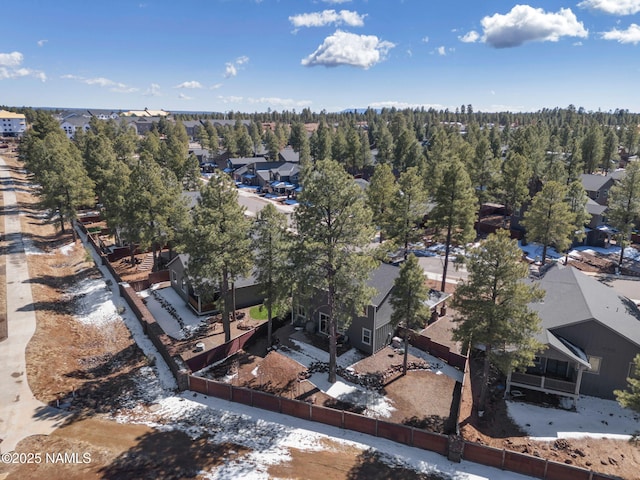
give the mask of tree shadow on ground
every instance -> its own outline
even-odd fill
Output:
[[[100,414],[109,414],[119,407],[131,407],[144,402],[144,396],[145,392],[141,392],[134,378],[140,368],[148,362],[142,355],[138,347],[134,344],[114,354],[105,354],[95,357],[86,357],[82,360],[86,368],[80,368],[65,374],[65,377],[79,380],[82,382],[74,388],[68,386],[58,393],[55,400],[50,401],[48,405],[38,410],[38,418],[59,419],[63,421],[61,426],[70,424]]]
[[[489,384],[484,416],[480,419],[477,414],[477,406],[480,395],[484,357],[475,352],[469,359],[469,365],[470,371],[469,376],[473,400],[472,414],[460,427],[467,423],[471,423],[481,433],[494,438],[500,438],[526,436],[519,426],[508,416],[504,393],[505,380],[503,375],[492,367],[489,377]]]
[[[248,449],[239,445],[226,443],[222,444],[212,444],[204,437],[193,440],[186,434],[180,431],[163,432],[155,431],[139,437],[136,445],[120,455],[110,464],[100,469],[101,478],[110,480],[129,479],[150,480],[160,479],[167,480],[197,478],[201,472],[223,464],[246,453]]]
[[[381,460],[381,455],[373,450],[367,450],[358,456],[356,463],[347,474],[346,480],[387,480],[391,479],[396,480],[450,480],[450,477],[444,474],[434,473],[421,473],[409,468],[405,468],[397,465],[391,466],[387,463]]]

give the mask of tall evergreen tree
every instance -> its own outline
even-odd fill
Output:
[[[547,251],[549,246],[554,246],[558,252],[562,252],[570,246],[576,230],[576,215],[571,210],[567,202],[568,188],[559,182],[550,181],[543,186],[542,190],[535,195],[530,207],[524,215],[523,224],[527,231],[527,238],[529,242],[540,242],[543,246],[541,262],[545,264]]]
[[[640,216],[640,163],[633,162],[628,165],[624,176],[621,181],[610,189],[608,212],[609,221],[612,226],[618,230],[616,237],[621,249],[619,260],[619,265],[621,268],[624,258],[624,250],[629,241],[632,230],[636,227],[638,219]]]
[[[326,294],[329,330],[329,382],[334,383],[336,379],[338,326],[347,327],[354,313],[361,311],[371,297],[372,291],[366,284],[375,263],[367,250],[374,232],[371,226],[371,213],[365,203],[363,192],[341,166],[334,160],[321,160],[316,162],[314,169],[305,176],[304,188],[300,195],[300,202],[294,214],[294,221],[298,233],[296,245],[295,262],[298,290],[307,298],[317,295],[319,291]]]
[[[389,235],[389,239],[395,244],[403,247],[405,259],[407,258],[409,243],[422,239],[423,230],[421,224],[427,211],[427,197],[420,174],[416,167],[411,167],[401,174],[391,200],[390,207],[383,230]]]
[[[223,304],[223,325],[226,343],[231,340],[230,317],[235,308],[232,297],[232,284],[240,277],[248,274],[253,263],[250,247],[250,222],[244,214],[244,209],[238,202],[238,194],[234,182],[226,175],[213,176],[202,190],[200,201],[193,210],[193,218],[183,250],[189,257],[187,272],[197,290],[203,298],[210,301],[215,298],[215,293],[219,291]]]
[[[367,199],[367,203],[372,212],[374,224],[381,229],[380,234],[380,240],[382,241],[386,235],[385,227],[388,225],[391,219],[389,217],[391,208],[391,204],[398,188],[389,163],[384,163],[377,166],[366,191]]]
[[[428,319],[429,313],[426,302],[429,298],[429,289],[426,284],[424,272],[415,255],[410,254],[400,267],[400,271],[394,282],[394,287],[390,296],[390,303],[393,309],[391,316],[391,323],[396,327],[403,323],[405,335],[405,344],[403,366],[403,374],[406,375],[409,342],[408,338],[410,330],[423,327]]]
[[[435,205],[429,214],[429,225],[436,230],[436,236],[443,239],[445,244],[445,254],[443,268],[441,291],[445,291],[449,256],[452,243],[463,245],[471,241],[474,237],[474,222],[477,210],[477,203],[471,182],[462,162],[454,158],[442,166],[441,180],[434,193],[433,200]]]
[[[529,190],[528,186],[532,176],[532,171],[525,157],[516,153],[510,153],[502,164],[502,172],[501,195],[507,211],[511,216],[518,215],[521,207],[529,197]],[[505,217],[505,227],[506,226],[507,217]]]
[[[603,149],[604,137],[601,129],[597,124],[593,123],[589,128],[581,143],[582,158],[584,162],[584,168],[587,173],[592,173],[601,163],[604,151]]]
[[[253,226],[253,235],[252,248],[255,260],[256,278],[264,295],[264,305],[267,310],[268,323],[267,342],[268,347],[272,345],[272,322],[274,310],[281,312],[290,292],[290,285],[291,269],[290,260],[292,238],[287,230],[287,219],[285,215],[277,210],[273,204],[269,203],[259,212]]]
[[[528,266],[520,261],[521,251],[515,241],[510,239],[508,230],[500,230],[495,234],[490,235],[485,242],[471,252],[467,265],[469,273],[468,279],[457,287],[452,306],[458,311],[454,320],[458,325],[454,331],[454,339],[477,345],[483,345],[485,354],[478,410],[485,411],[490,368],[493,363],[505,373],[512,369],[523,368],[532,363],[533,359],[543,346],[533,337],[540,329],[540,320],[537,314],[528,307],[530,303],[542,298],[542,293],[538,288],[522,281],[528,276]]]

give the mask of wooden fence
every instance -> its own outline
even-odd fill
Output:
[[[436,452],[446,457],[449,453],[450,437],[409,426],[384,421],[349,412],[312,404],[297,400],[285,398],[259,391],[231,385],[200,377],[188,375],[188,389],[199,393],[306,420],[325,424],[374,436],[421,449]],[[597,473],[589,470],[508,450],[502,450],[471,442],[464,442],[462,456],[464,460],[512,472],[547,480],[620,480],[619,478]]]
[[[448,347],[433,341],[428,337],[423,335],[410,335],[410,343],[417,348],[443,360],[449,365],[464,371],[467,363],[467,357],[451,351]],[[398,335],[400,338],[404,338],[404,328],[399,326]]]

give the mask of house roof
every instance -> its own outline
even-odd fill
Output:
[[[640,312],[635,304],[630,300],[620,295],[610,287],[572,267],[563,267],[555,265],[537,282],[546,293],[543,302],[531,304],[531,309],[537,311],[542,321],[542,326],[552,333],[557,329],[592,321],[596,322],[613,331],[630,342],[640,346]]]
[[[573,361],[586,367],[591,368],[586,355],[583,351],[566,340],[554,334],[547,329],[543,329],[542,332],[536,335],[536,339],[542,343],[556,350]]]
[[[607,210],[607,206],[605,205],[601,205],[589,198],[588,199],[586,204],[586,208],[587,212],[591,215],[601,215]]]
[[[608,182],[611,182],[615,179],[610,175],[586,174],[581,174],[581,182],[583,186],[586,191],[597,191],[604,187]]]
[[[395,280],[399,274],[399,267],[394,265],[381,263],[379,267],[374,270],[371,274],[368,281],[368,285],[376,290],[371,302],[372,305],[378,306],[382,303],[393,287]]]
[[[255,277],[253,271],[249,276],[245,277],[239,277],[235,282],[235,288],[241,288],[256,285],[257,281]],[[178,265],[178,262],[182,264],[184,268],[187,268],[189,260],[189,254],[179,254],[171,260],[167,265],[167,267],[171,267],[174,263]]]
[[[280,150],[279,154],[285,161],[290,162],[298,163],[299,161],[299,153],[294,151],[292,147],[287,147],[281,150]]]

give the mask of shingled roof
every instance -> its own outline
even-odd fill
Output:
[[[552,332],[556,329],[591,321],[595,321],[616,333],[636,345],[640,346],[640,310],[632,301],[619,294],[612,288],[572,267],[562,267],[556,265],[547,271],[543,278],[537,281],[539,285],[546,293],[544,300],[530,305],[533,310],[537,311],[542,321],[542,327]]]

